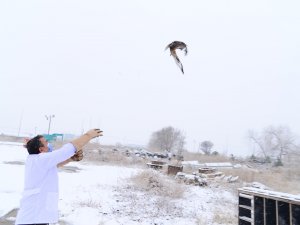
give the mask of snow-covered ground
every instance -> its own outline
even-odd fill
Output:
[[[184,194],[182,198],[173,198],[158,196],[133,188],[129,178],[143,170],[139,168],[132,168],[115,166],[99,165],[94,165],[74,162],[67,165],[67,167],[59,171],[60,199],[59,205],[60,213],[60,220],[59,224],[84,225],[104,225],[124,224],[128,225],[143,224],[171,225],[175,224],[182,225],[196,224],[200,225],[233,224],[237,223],[236,217],[237,211],[237,196],[225,190],[215,187],[203,187],[184,185]],[[0,217],[3,221],[5,215],[13,209],[18,208],[23,187],[24,163],[27,156],[27,150],[19,143],[11,143],[0,142],[0,175],[1,179],[0,186]],[[14,217],[10,217],[11,223],[13,224]]]

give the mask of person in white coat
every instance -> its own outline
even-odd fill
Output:
[[[27,148],[29,154],[26,160],[25,167],[25,176],[24,189],[20,205],[15,224],[18,225],[46,225],[50,223],[58,223],[58,174],[57,165],[63,162],[70,161],[78,156],[84,145],[94,138],[103,135],[101,130],[97,129],[92,129],[85,134],[69,143],[62,146],[61,148],[51,152],[48,152],[48,143],[42,135],[39,135],[31,139],[27,142],[25,147]]]

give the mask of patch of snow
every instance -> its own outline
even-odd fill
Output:
[[[227,167],[232,168],[233,167],[231,163],[229,162],[224,163],[226,162],[222,163],[205,163],[204,165],[207,167]]]
[[[130,225],[144,225],[149,224],[166,225],[181,224],[190,225],[195,224],[199,218],[207,224],[214,225],[213,217],[216,212],[221,212],[227,215],[232,215],[236,218],[236,212],[237,196],[223,189],[211,187],[202,187],[189,185],[185,185],[185,191],[183,197],[178,199],[154,195],[150,193],[134,190],[130,185],[127,179],[143,170],[141,169],[116,166],[98,165],[86,165],[82,163],[72,162],[67,166],[75,166],[79,168],[78,172],[69,173],[62,170],[59,171],[59,190],[60,188],[59,206],[60,220],[69,225],[109,225],[125,224]],[[26,150],[20,145],[4,145],[3,143],[0,147],[1,160],[0,158],[0,177],[6,182],[1,182],[0,189],[0,217],[4,215],[13,209],[18,208],[23,189],[24,175],[24,165],[9,164],[8,161],[25,161],[28,154]],[[9,220],[14,220],[14,217],[10,217]]]

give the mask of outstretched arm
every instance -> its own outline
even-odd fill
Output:
[[[68,159],[64,161],[59,163],[58,165],[57,163],[57,167],[61,167],[69,163],[70,162],[77,161],[81,161],[83,158],[83,153],[82,149],[81,149],[77,151],[73,156]]]
[[[84,145],[85,145],[92,139],[103,135],[101,130],[99,129],[92,129],[87,132],[87,133],[72,141],[71,142],[73,148],[74,146],[75,150],[75,154],[69,158],[63,161],[60,161],[57,165],[57,167],[60,167],[65,165],[70,162],[75,161],[81,161],[83,158],[83,153],[82,149]]]
[[[70,158],[66,160],[58,164],[57,163],[57,167],[61,167],[67,164],[69,164],[67,163],[74,161]]]

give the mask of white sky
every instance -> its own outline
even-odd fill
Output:
[[[191,150],[197,149],[198,143],[205,140],[211,140],[215,145],[214,150],[237,154],[250,151],[246,136],[248,129],[260,130],[269,125],[288,125],[294,133],[300,134],[299,114],[300,110],[300,92],[298,88],[300,84],[300,1],[271,1],[263,0],[243,1],[239,0],[185,1],[172,0],[158,1],[119,0],[105,1],[54,0],[48,1],[10,1],[0,1],[0,132],[20,133],[46,133],[49,125],[44,115],[55,114],[52,124],[51,132],[78,134],[92,127],[100,127],[104,130],[103,143],[124,143],[147,144],[151,133],[168,125],[183,130],[187,137],[187,147]],[[164,51],[165,46],[175,40],[184,41],[188,46],[189,53],[186,57],[180,53],[186,75],[182,75],[168,51]]]

